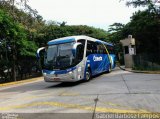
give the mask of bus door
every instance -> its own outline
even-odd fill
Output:
[[[99,45],[95,42],[91,41],[87,41],[87,45],[86,56],[88,57],[87,60],[87,65],[89,65],[91,69],[92,75],[95,75],[103,71],[104,69],[104,62],[105,64],[104,59],[105,61],[103,53],[101,53],[97,46]]]
[[[96,60],[98,64],[97,71],[99,73],[100,73],[104,71],[108,70],[109,66],[110,63],[109,58],[107,54],[106,50],[103,44],[102,43],[98,43],[96,44],[97,50],[97,57],[93,60]]]
[[[92,75],[95,75],[104,71],[107,71],[109,69],[110,61],[108,55],[104,46],[102,43],[98,43],[90,41],[87,41],[87,51],[86,56],[88,56],[87,63],[90,64],[91,72],[92,70]]]

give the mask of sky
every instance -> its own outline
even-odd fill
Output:
[[[120,2],[120,0],[29,0],[28,4],[34,9],[36,9],[41,16],[46,20],[48,21],[51,20],[58,22],[63,22],[63,21],[67,22],[67,25],[85,25],[92,26],[98,28],[100,28],[106,30],[108,29],[108,26],[116,22],[125,24],[129,22],[130,20],[130,18],[134,12],[138,10],[132,7],[127,7],[125,4],[125,0]]]

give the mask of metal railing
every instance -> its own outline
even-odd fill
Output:
[[[149,53],[145,53],[143,54],[138,54],[134,56],[133,55],[134,66],[133,64],[133,69],[140,70],[152,70],[150,71],[154,70],[152,71],[156,70],[160,70],[160,54],[158,53],[151,53],[153,54]]]

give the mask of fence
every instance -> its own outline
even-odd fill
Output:
[[[138,54],[134,56],[133,57],[134,64],[133,69],[140,70],[160,70],[160,53],[155,53],[153,54],[147,53],[145,54]]]
[[[21,80],[33,77],[39,76],[41,75],[41,71],[39,67],[37,61],[36,63],[36,59],[21,59],[17,61],[16,66],[16,80]],[[10,82],[13,81],[12,76],[11,70],[11,66],[7,66],[7,63],[4,62],[3,63],[1,59],[0,64],[0,83]]]

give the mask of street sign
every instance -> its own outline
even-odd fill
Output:
[[[129,53],[130,55],[134,55],[135,54],[134,49],[135,48],[129,48]]]

